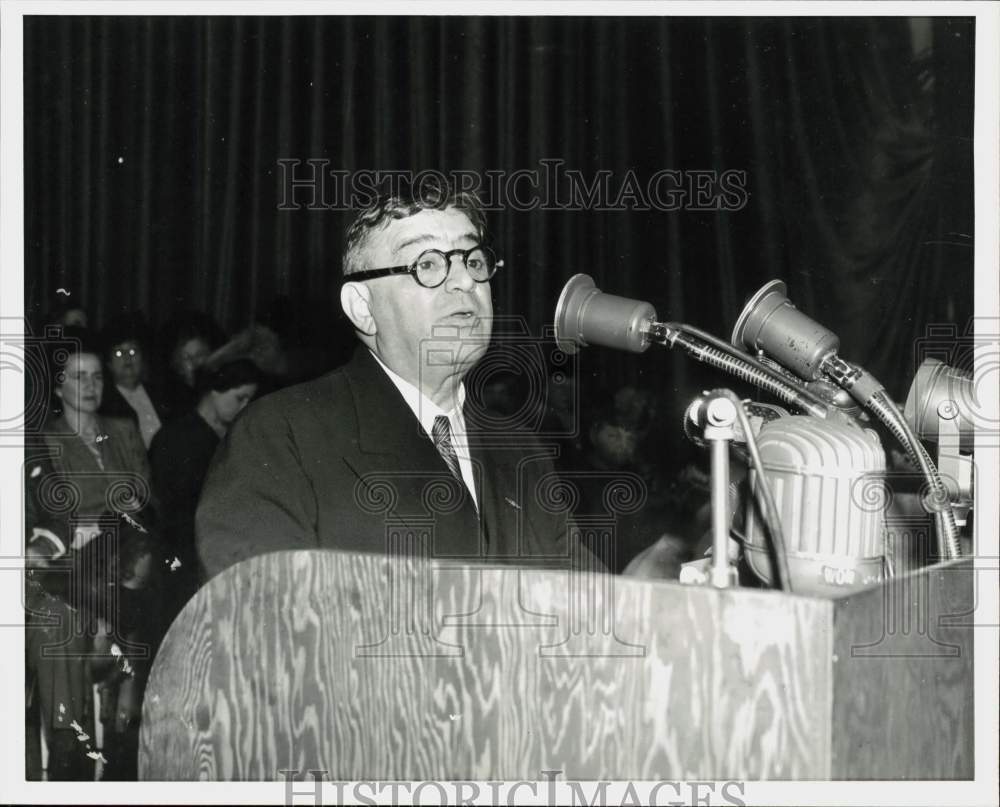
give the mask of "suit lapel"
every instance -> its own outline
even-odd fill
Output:
[[[344,370],[354,401],[358,427],[358,447],[362,455],[362,465],[354,470],[363,478],[390,484],[397,494],[395,512],[389,515],[411,524],[428,518],[434,521],[434,545],[431,553],[437,557],[481,557],[480,526],[474,503],[462,484],[454,480],[445,462],[400,393],[367,348],[360,345]],[[432,484],[440,494],[447,486],[456,485],[461,499],[457,507],[447,503],[449,496],[437,497],[431,490]]]
[[[373,454],[391,454],[403,457],[411,456],[418,444],[425,444],[436,458],[440,458],[421,426],[416,416],[406,403],[401,394],[366,347],[359,345],[344,371],[350,386],[357,414],[359,447],[363,452]],[[419,459],[428,460],[432,454],[425,454]],[[447,469],[444,461],[440,459],[441,467]]]

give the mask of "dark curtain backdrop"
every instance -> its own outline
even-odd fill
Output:
[[[559,159],[588,178],[608,170],[615,190],[631,168],[642,182],[659,169],[745,170],[749,201],[739,211],[497,211],[489,219],[507,270],[493,282],[498,313],[523,314],[536,334],[551,319],[558,293],[569,275],[585,270],[605,291],[652,300],[662,318],[691,322],[727,338],[746,297],[771,277],[786,279],[793,302],[841,335],[844,356],[867,366],[902,398],[913,374],[913,344],[930,323],[955,323],[961,331],[972,312],[972,141],[974,24],[971,20],[883,18],[297,18],[45,17],[25,18],[26,304],[35,317],[57,304],[57,287],[71,291],[99,325],[119,310],[140,309],[156,324],[181,307],[206,310],[230,331],[245,325],[277,295],[285,295],[317,339],[349,344],[350,336],[332,316],[346,214],[328,210],[281,211],[281,159],[323,159],[336,170],[538,170],[542,159]],[[676,355],[629,357],[593,349],[582,354],[583,370],[609,385],[638,380],[686,393],[702,383],[721,383]]]

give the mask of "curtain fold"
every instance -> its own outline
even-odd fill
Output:
[[[842,336],[844,356],[867,366],[901,398],[913,373],[913,345],[931,323],[954,322],[961,331],[972,312],[972,154],[973,20],[935,18],[930,26],[932,49],[919,48],[905,18],[352,18],[36,17],[25,18],[26,304],[38,322],[69,290],[99,324],[121,310],[139,309],[158,324],[180,308],[202,309],[231,331],[246,324],[277,295],[285,295],[317,339],[350,338],[331,328],[346,211],[279,209],[285,176],[278,160],[297,159],[296,177],[307,176],[310,158],[347,174],[363,170],[471,170],[488,186],[487,172],[534,171],[544,180],[543,159],[555,160],[590,184],[605,170],[612,202],[632,175],[641,187],[656,171],[745,171],[747,200],[739,210],[585,209],[518,210],[502,202],[488,216],[507,267],[494,285],[498,313],[523,316],[536,334],[549,322],[560,288],[573,273],[587,271],[605,291],[652,300],[664,318],[689,321],[727,338],[745,298],[773,276],[787,280],[793,302]],[[584,371],[610,385],[638,381],[686,395],[704,376],[680,358],[619,356],[595,350],[580,358]]]

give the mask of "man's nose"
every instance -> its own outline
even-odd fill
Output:
[[[465,260],[461,254],[456,254],[449,257],[451,262],[446,284],[447,288],[451,290],[471,291],[476,286],[476,282],[471,276],[467,268]]]

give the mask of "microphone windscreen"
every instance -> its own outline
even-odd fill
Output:
[[[606,294],[597,289],[592,278],[585,274],[577,274],[569,280],[561,293],[555,312],[555,327],[557,344],[564,352],[575,354],[580,347],[599,345],[639,353],[644,352],[649,347],[648,328],[657,318],[655,308],[647,302]]]
[[[760,349],[804,380],[810,381],[820,378],[823,361],[840,347],[839,338],[831,331],[796,309],[786,296],[787,288],[784,282],[773,279],[754,294],[739,316],[731,338],[732,344],[754,353]]]

